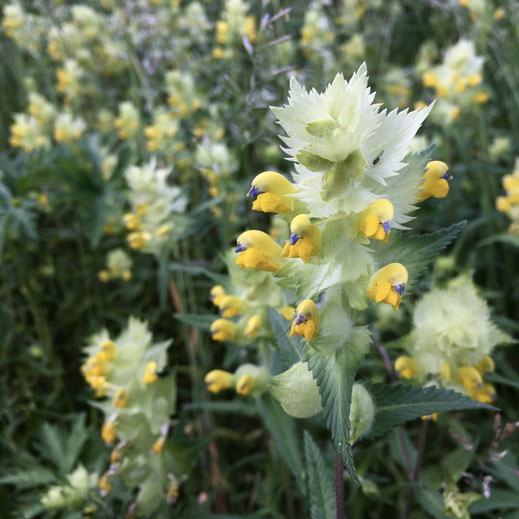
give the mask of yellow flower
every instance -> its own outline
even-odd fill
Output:
[[[425,421],[426,420],[428,420],[437,421],[438,417],[438,413],[432,413],[434,414],[426,415],[422,416],[421,419]]]
[[[485,355],[481,361],[473,367],[480,373],[481,377],[482,376],[489,373],[493,373],[495,370],[495,364],[493,359],[489,355]]]
[[[257,335],[261,327],[262,321],[261,322],[261,317],[258,315],[253,315],[248,321],[245,330],[245,334],[249,337],[255,338]]]
[[[245,20],[244,33],[247,37],[251,43],[255,43],[257,38],[257,36],[255,24],[255,20],[254,16],[247,16]]]
[[[453,373],[453,369],[451,365],[447,362],[443,362],[440,369],[440,373],[441,377],[445,382],[449,382],[452,378]]]
[[[280,261],[281,247],[267,234],[261,231],[252,230],[242,233],[237,240],[238,246],[234,251],[240,253],[235,263],[242,268],[249,268],[264,271],[275,272],[280,269]]]
[[[511,205],[510,202],[507,197],[503,196],[499,196],[496,200],[496,206],[497,210],[502,212],[506,212],[510,209]]]
[[[224,319],[216,319],[211,325],[210,330],[213,340],[223,342],[233,338],[236,330],[236,325],[231,321]]]
[[[292,201],[287,195],[295,193],[296,189],[285,177],[278,173],[273,171],[265,171],[255,177],[247,194],[254,200],[252,209],[257,211],[281,213],[289,213],[292,209]]]
[[[229,28],[228,23],[222,20],[221,20],[216,23],[216,41],[221,44],[226,42],[227,40],[227,36]]]
[[[449,116],[451,120],[454,120],[459,116],[460,112],[460,108],[456,106],[452,108],[449,114]]]
[[[127,238],[129,246],[133,249],[140,249],[145,247],[151,239],[151,234],[148,232],[133,232],[128,234]]]
[[[116,439],[117,435],[117,433],[114,425],[113,422],[105,422],[102,427],[101,435],[103,440],[107,443],[111,443]]]
[[[109,362],[115,360],[117,355],[117,347],[114,341],[108,339],[102,341],[100,345],[101,352],[104,359]]]
[[[392,263],[378,270],[373,277],[367,293],[368,297],[378,303],[383,302],[392,305],[393,309],[397,311],[399,307],[406,284],[408,280],[408,273],[406,268],[399,263]]]
[[[495,400],[496,396],[496,389],[492,384],[488,383],[483,383],[481,387],[471,390],[469,394],[471,398],[480,402],[490,404]]]
[[[103,282],[107,282],[109,279],[109,272],[105,269],[102,270],[98,272],[98,276],[99,280]]]
[[[317,336],[320,321],[318,308],[313,301],[308,299],[301,302],[296,309],[296,314],[291,326],[290,337],[292,337],[297,334],[309,340]]]
[[[155,235],[159,237],[164,237],[170,231],[171,227],[169,224],[164,224],[156,229],[155,231]]]
[[[212,56],[215,60],[219,60],[223,58],[224,56],[224,52],[222,48],[218,46],[217,46],[213,48],[212,52]]]
[[[225,297],[226,293],[224,288],[220,285],[213,286],[210,292],[210,299],[213,303],[215,306],[219,307],[222,300]]]
[[[480,389],[483,383],[482,378],[478,370],[473,367],[466,366],[458,369],[457,374],[458,382],[462,385],[467,389],[471,390]]]
[[[223,318],[231,318],[242,313],[243,311],[243,302],[239,297],[230,295],[225,295],[222,299],[219,306]]]
[[[385,199],[380,199],[373,203],[361,213],[358,229],[364,236],[387,242],[391,228],[392,221],[394,217],[394,208],[391,202]]]
[[[301,214],[292,219],[290,226],[291,234],[289,239],[286,243],[281,253],[281,257],[296,258],[301,258],[306,265],[311,256],[315,256],[319,252],[321,239],[320,235],[320,231],[317,225],[312,225],[307,214]]]
[[[151,362],[148,362],[145,369],[145,373],[142,380],[143,384],[147,384],[154,383],[158,378],[158,372],[157,374],[158,367],[157,362],[153,361],[149,361]]]
[[[213,393],[217,393],[225,389],[231,388],[233,384],[233,375],[227,371],[221,370],[213,370],[206,374],[205,378],[205,382],[209,391]]]
[[[424,73],[422,78],[423,80],[423,85],[426,87],[435,87],[437,84],[437,80],[436,76],[432,73],[431,72],[428,72]]]
[[[104,497],[110,494],[112,490],[112,485],[109,478],[107,474],[104,474],[100,479],[98,485],[100,493],[101,496]]]
[[[128,392],[127,390],[123,388],[119,388],[114,395],[112,403],[113,407],[117,407],[122,408],[126,405],[128,398]]]
[[[140,219],[138,215],[134,213],[126,213],[123,217],[123,222],[127,229],[133,231],[137,231],[142,229],[142,225]]]
[[[415,361],[411,357],[407,356],[399,356],[396,360],[394,366],[395,371],[396,375],[400,378],[406,379],[410,379],[419,374],[419,371]]]
[[[249,374],[243,374],[239,379],[236,385],[236,392],[241,395],[248,395],[252,390],[254,386],[254,378]]]
[[[502,19],[505,15],[505,10],[501,7],[499,7],[495,9],[493,13],[493,19],[496,21],[498,21]]]
[[[482,78],[481,74],[472,74],[468,79],[468,84],[471,86],[475,86],[482,82]]]
[[[87,382],[89,383],[92,388],[96,390],[95,396],[98,398],[105,396],[108,389],[109,389],[110,385],[106,380],[105,377],[99,376],[93,376],[88,378]]]
[[[482,104],[486,103],[489,99],[489,94],[485,92],[480,92],[476,94],[475,94],[473,98],[473,102],[477,104]]]
[[[163,448],[165,441],[165,437],[161,436],[154,443],[151,448],[151,451],[156,454],[158,454],[162,453]]]
[[[427,164],[425,173],[423,177],[424,178],[424,182],[421,187],[424,190],[418,194],[418,201],[421,202],[432,196],[436,198],[443,198],[448,194],[449,188],[448,181],[452,178],[448,173],[448,167],[443,161],[432,161]]]
[[[287,320],[291,321],[294,317],[295,309],[293,306],[286,306],[277,311],[279,314]]]

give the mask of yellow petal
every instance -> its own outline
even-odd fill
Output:
[[[276,272],[280,269],[278,264],[274,262],[258,249],[254,248],[250,248],[240,253],[235,263],[242,268],[249,268],[263,271]]]
[[[375,296],[375,301],[378,303],[383,301],[387,298],[391,291],[392,286],[389,282],[385,281],[380,281],[380,282],[376,284],[375,291],[376,289]]]

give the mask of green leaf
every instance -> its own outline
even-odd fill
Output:
[[[394,427],[408,421],[437,412],[448,411],[477,409],[498,410],[496,407],[476,401],[455,391],[433,386],[424,387],[398,384],[374,384],[366,386],[375,403],[376,413],[373,427],[368,435],[374,438],[382,435]]]
[[[308,492],[310,496],[311,512],[312,519],[334,519],[336,515],[333,474],[331,469],[332,465],[326,464],[318,447],[313,440],[310,434],[305,429],[304,436],[304,444],[306,465],[308,476]]]
[[[460,234],[467,222],[463,221],[449,227],[433,233],[427,234],[410,236],[406,233],[391,232],[388,244],[381,242],[371,243],[371,247],[375,253],[375,260],[378,268],[395,262],[403,264],[407,268],[409,275],[409,279],[406,285],[406,293],[412,290],[419,278],[432,260]]]
[[[186,404],[182,406],[182,411],[191,410],[197,411],[200,410],[205,410],[214,412],[233,413],[253,416],[257,414],[257,411],[255,407],[242,401],[207,401],[203,402],[195,402]]]
[[[338,453],[340,454],[354,484],[359,487],[359,482],[354,463],[352,449],[350,443],[350,422],[349,417],[353,383],[358,367],[368,351],[370,342],[369,332],[364,328],[355,327],[351,329],[349,336],[343,344],[336,347],[335,351],[314,349],[310,342],[306,344],[304,349],[305,357],[318,385],[327,425],[330,431]]]
[[[303,450],[300,439],[297,434],[295,420],[284,412],[280,405],[271,395],[267,393],[256,399],[258,410],[268,430],[274,441],[275,446],[287,464],[294,476],[302,493],[306,494],[306,489],[304,481],[305,477],[305,471],[303,459]]]
[[[493,489],[489,498],[487,499],[481,499],[474,503],[470,507],[470,512],[473,514],[488,512],[494,510],[500,510],[512,508],[519,508],[519,494],[515,491],[497,489]]]
[[[282,361],[285,367],[287,368],[303,360],[303,353],[302,355],[303,343],[302,338],[299,336],[290,339],[287,334],[290,327],[290,322],[273,309],[268,308],[268,313],[273,336],[274,340],[279,352]]]

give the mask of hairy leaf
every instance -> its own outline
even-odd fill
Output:
[[[496,407],[476,401],[455,391],[433,386],[424,387],[399,384],[373,384],[366,387],[374,400],[376,409],[374,424],[368,436],[375,437],[381,436],[394,427],[407,421],[437,412],[477,409],[497,410]]]
[[[269,394],[265,394],[256,400],[259,412],[268,430],[274,441],[274,444],[292,472],[302,492],[305,493],[306,489],[304,482],[305,474],[303,455],[303,449],[296,430],[295,420],[284,412],[279,403]]]
[[[346,341],[331,352],[327,350],[317,350],[308,342],[304,349],[305,358],[316,380],[321,396],[321,401],[326,419],[327,426],[330,431],[337,450],[344,462],[354,484],[359,487],[359,482],[354,463],[352,449],[350,443],[350,424],[349,417],[353,382],[359,365],[368,351],[370,341],[369,332],[364,328],[357,327],[352,329]]]
[[[308,476],[308,490],[310,497],[312,519],[333,519],[336,515],[335,497],[333,489],[333,473],[330,469],[332,465],[327,465],[318,447],[313,440],[310,434],[305,429],[304,436],[304,444],[306,465]]]

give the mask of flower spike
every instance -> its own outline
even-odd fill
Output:
[[[312,225],[307,214],[300,214],[293,219],[290,225],[291,234],[289,239],[282,250],[281,256],[291,258],[301,258],[305,264],[308,263],[309,258],[316,255],[320,249],[320,231],[317,225]]]
[[[258,211],[280,213],[289,213],[292,209],[292,200],[284,195],[295,193],[296,189],[285,177],[276,172],[271,171],[267,171],[260,174],[255,177],[247,194],[253,199],[252,209]]]

